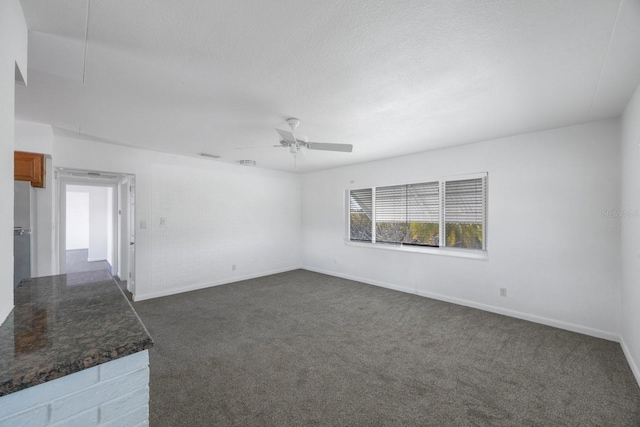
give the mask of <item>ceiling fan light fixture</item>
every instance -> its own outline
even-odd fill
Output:
[[[239,163],[244,166],[256,166],[256,164],[257,164],[255,160],[240,160]]]
[[[300,120],[296,118],[289,118],[288,117],[287,122],[292,129],[293,130],[294,130],[299,126],[300,122]]]

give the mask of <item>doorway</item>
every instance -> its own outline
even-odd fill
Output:
[[[122,288],[135,294],[135,257],[134,244],[135,240],[134,213],[135,176],[127,174],[56,168],[58,200],[58,222],[59,274],[66,274],[93,271],[105,271],[115,278]]]

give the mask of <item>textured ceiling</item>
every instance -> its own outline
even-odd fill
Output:
[[[52,124],[62,133],[79,132],[87,138],[192,156],[205,152],[222,156],[219,161],[257,160],[259,167],[305,172],[619,116],[640,81],[640,0],[631,0],[443,1],[407,0],[346,1],[238,0],[199,1],[151,0],[21,0],[30,31],[29,87],[17,86],[16,115],[21,119]],[[306,151],[296,165],[286,149],[272,147],[279,142],[274,127],[287,129],[286,117],[298,117],[303,121],[298,130],[312,141],[354,144],[353,153]]]

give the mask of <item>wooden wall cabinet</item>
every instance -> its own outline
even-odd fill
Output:
[[[14,151],[14,179],[21,181],[30,181],[33,187],[44,188],[45,186],[45,161],[44,154],[32,153],[28,152]]]

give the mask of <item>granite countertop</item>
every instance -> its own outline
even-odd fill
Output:
[[[129,302],[107,270],[44,277],[25,280],[15,290],[15,307],[7,319],[0,327],[0,396],[5,395],[94,366],[150,348],[153,344],[152,339]]]

